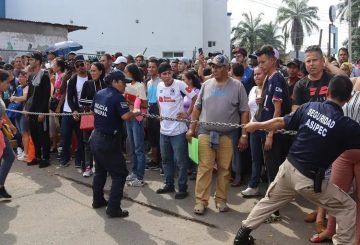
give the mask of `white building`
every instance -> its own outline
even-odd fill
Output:
[[[170,57],[179,57],[183,56],[192,58],[195,50],[202,47],[206,55],[210,52],[219,51],[229,55],[230,51],[230,15],[227,11],[227,0],[106,0],[100,1],[78,0],[63,0],[59,1],[39,0],[0,0],[0,2],[5,1],[5,17],[9,18],[84,26],[89,28],[86,30],[69,33],[69,39],[79,42],[84,48],[81,52],[94,54],[103,51],[112,53],[120,51],[125,55],[145,52],[145,56]]]

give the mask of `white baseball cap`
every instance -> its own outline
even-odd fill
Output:
[[[121,56],[120,56],[115,60],[116,61],[112,64],[117,65],[121,63],[123,63],[127,64],[127,59],[125,57]]]

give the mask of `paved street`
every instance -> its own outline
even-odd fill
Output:
[[[227,213],[218,213],[215,208],[213,200],[205,216],[193,216],[194,194],[194,182],[189,181],[190,197],[184,200],[174,200],[172,195],[157,195],[154,190],[162,185],[162,179],[158,172],[147,170],[145,178],[147,185],[142,188],[125,188],[126,198],[121,205],[130,212],[130,217],[123,219],[108,219],[105,214],[105,209],[95,210],[91,208],[92,197],[91,186],[92,178],[86,179],[76,172],[73,164],[65,169],[56,169],[54,165],[46,169],[39,169],[35,167],[28,167],[24,163],[16,161],[8,178],[6,185],[9,192],[13,197],[11,202],[0,201],[0,245],[21,244],[143,244],[231,244],[241,221],[259,199],[243,199],[239,193],[240,188],[231,189],[229,204],[231,211]],[[284,217],[282,221],[276,224],[264,225],[253,233],[257,244],[271,245],[280,244],[302,245],[311,243],[306,241],[314,232],[314,225],[302,222],[304,212],[311,211],[312,205],[300,199],[301,206],[294,202],[281,211]]]

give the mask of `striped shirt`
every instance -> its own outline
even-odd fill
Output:
[[[352,97],[348,103],[343,106],[344,115],[349,117],[354,120],[360,124],[360,91],[353,91]]]

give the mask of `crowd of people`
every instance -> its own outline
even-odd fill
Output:
[[[9,63],[0,62],[0,112],[3,129],[7,124],[16,141],[15,154],[8,138],[0,136],[0,150],[3,159],[0,170],[0,198],[11,198],[4,187],[6,177],[15,158],[30,166],[49,167],[51,154],[55,154],[59,161],[58,168],[69,167],[73,154],[75,167],[84,178],[93,176],[94,208],[108,206],[107,213],[110,217],[124,217],[129,214],[119,206],[124,185],[135,188],[144,186],[146,179],[146,170],[158,171],[164,178],[164,186],[155,191],[159,194],[175,193],[174,198],[183,199],[188,196],[188,179],[196,181],[194,213],[200,215],[205,213],[210,199],[212,176],[216,173],[215,205],[219,212],[228,212],[227,198],[230,186],[235,188],[246,185],[240,192],[246,198],[260,196],[259,185],[261,181],[271,184],[258,209],[254,209],[239,231],[234,243],[239,244],[251,243],[249,236],[251,230],[259,226],[261,222],[272,223],[281,219],[280,209],[286,202],[278,192],[288,191],[285,186],[278,190],[281,176],[293,166],[305,177],[315,179],[307,171],[313,170],[325,180],[335,184],[345,192],[349,192],[352,186],[357,199],[360,195],[360,152],[357,140],[349,141],[358,133],[360,97],[360,58],[354,66],[349,60],[348,50],[344,47],[339,50],[337,59],[333,57],[325,58],[319,46],[310,46],[306,49],[304,62],[293,58],[284,65],[278,51],[271,46],[265,45],[251,55],[242,47],[232,49],[233,58],[231,62],[224,54],[211,54],[208,58],[201,52],[195,61],[183,57],[170,60],[142,55],[104,54],[98,59],[87,59],[82,55],[71,52],[65,57],[57,57],[56,52],[42,53],[36,52],[17,57]],[[360,242],[360,206],[352,217],[339,211],[330,201],[299,191],[295,185],[294,190],[319,206],[314,213],[307,215],[306,221],[315,222],[318,233],[310,239],[314,243],[333,238],[335,244],[348,244],[355,236],[348,230],[356,225],[356,240]],[[199,141],[199,164],[194,163],[188,156],[188,144],[195,136]],[[109,202],[104,197],[103,190],[108,171],[113,181]],[[343,135],[337,134],[331,129],[343,119],[343,114],[357,123],[343,123]],[[242,124],[248,125],[240,128],[209,125],[197,121]],[[329,99],[337,102],[337,107],[332,105],[331,109],[309,106],[308,102],[330,103]],[[83,112],[94,113],[94,128],[83,128],[86,119]],[[299,132],[297,136],[275,133],[277,128],[293,129]],[[326,151],[317,144],[310,150],[309,138],[321,145],[332,143]],[[317,169],[304,159],[307,154],[313,156]],[[348,220],[335,231],[336,221],[334,217],[344,222],[344,216]],[[347,208],[354,208],[354,204],[341,195]],[[179,120],[164,120],[160,118],[192,119],[191,124]],[[129,173],[122,152],[126,155],[132,166]],[[30,114],[9,111],[5,112],[5,108],[34,113]],[[310,118],[305,124],[298,123],[306,116]],[[34,149],[34,156],[30,157],[31,145]],[[144,117],[145,113],[160,117]],[[311,138],[312,132],[321,139]],[[280,185],[292,185],[292,180]],[[48,116],[43,113],[62,113]],[[327,227],[324,220],[329,213]],[[272,200],[269,193],[279,199]],[[350,82],[351,97],[347,86]],[[269,208],[270,199],[275,203]],[[278,124],[266,124],[269,120]],[[333,109],[338,113],[328,114]],[[146,162],[147,153],[151,161]],[[177,189],[174,183],[177,175]]]

